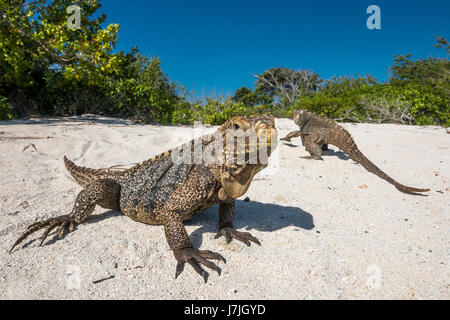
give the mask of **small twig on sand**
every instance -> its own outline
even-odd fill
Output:
[[[22,151],[24,151],[31,146],[35,149],[36,153],[37,151],[37,150],[36,146],[32,143],[28,144]]]
[[[115,278],[115,275],[111,275],[111,276],[97,280],[96,280],[91,283],[95,284],[100,283],[100,282],[114,278]]]
[[[54,138],[49,136],[45,137],[37,137],[21,136],[18,137],[14,136],[0,136],[0,139],[8,139],[12,140],[21,139],[49,139]]]

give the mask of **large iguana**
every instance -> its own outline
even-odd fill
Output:
[[[328,143],[339,148],[353,160],[361,164],[365,169],[392,184],[401,192],[408,193],[426,192],[430,189],[420,189],[406,186],[397,182],[382,171],[369,160],[364,155],[358,148],[355,143],[349,132],[339,125],[336,121],[318,116],[311,112],[304,110],[295,110],[293,118],[295,123],[299,126],[299,130],[290,132],[286,137],[279,139],[290,142],[292,138],[300,136],[304,145],[311,156],[303,157],[309,159],[323,160],[322,157],[323,150],[328,150]]]
[[[225,260],[219,253],[194,248],[184,226],[183,221],[214,205],[219,204],[219,227],[215,238],[225,236],[228,243],[233,238],[250,246],[250,241],[260,245],[258,240],[247,232],[240,232],[233,229],[233,222],[236,210],[235,200],[246,192],[255,174],[267,166],[267,159],[276,146],[277,140],[274,118],[270,116],[255,116],[253,117],[236,117],[225,123],[213,134],[192,140],[177,148],[167,151],[126,170],[92,169],[77,166],[64,156],[65,166],[71,175],[83,188],[77,197],[71,213],[31,224],[13,245],[10,252],[27,237],[41,228],[46,228],[41,238],[41,245],[52,230],[57,229],[57,235],[61,238],[67,229],[72,232],[76,226],[86,220],[93,211],[96,205],[113,210],[121,210],[125,215],[138,222],[155,225],[163,225],[168,243],[177,261],[175,278],[183,271],[186,261],[207,281],[207,273],[200,264],[217,271],[220,275],[221,271],[219,267],[207,259]],[[259,152],[256,158],[251,158],[255,151]],[[231,146],[227,148],[227,136]],[[250,139],[253,132],[256,139]],[[239,149],[239,141],[243,142]],[[266,152],[265,158],[261,150]]]

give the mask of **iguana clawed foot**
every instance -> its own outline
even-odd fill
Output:
[[[17,240],[12,247],[9,252],[11,253],[13,249],[31,234],[45,227],[47,227],[41,238],[40,246],[41,246],[51,231],[57,227],[58,227],[57,232],[60,239],[63,235],[66,227],[68,227],[69,231],[73,231],[77,223],[74,221],[73,217],[67,215],[63,215],[58,217],[48,219],[44,221],[37,222],[30,225],[26,230]]]
[[[216,239],[222,236],[226,238],[227,243],[231,242],[232,238],[233,238],[244,243],[248,246],[250,246],[250,241],[255,243],[259,245],[261,245],[261,244],[257,238],[253,237],[250,233],[246,232],[241,232],[234,229],[230,227],[225,227],[220,229],[217,233],[214,238]]]
[[[181,274],[184,269],[184,266],[186,262],[190,264],[199,275],[203,277],[204,281],[207,282],[208,274],[201,266],[200,263],[207,267],[218,272],[219,276],[221,273],[221,269],[212,262],[207,260],[208,259],[220,260],[226,263],[226,259],[218,253],[207,250],[200,250],[192,248],[184,248],[180,249],[175,249],[173,250],[175,257],[178,262],[176,268],[175,279]]]

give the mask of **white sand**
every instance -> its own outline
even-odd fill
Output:
[[[195,246],[221,253],[229,262],[219,264],[223,271],[221,277],[211,271],[207,285],[188,265],[178,279],[174,279],[176,262],[166,242],[162,227],[137,223],[118,212],[98,208],[90,218],[62,240],[54,241],[51,235],[43,247],[38,247],[40,232],[33,235],[9,256],[8,249],[31,222],[69,213],[80,188],[65,170],[62,159],[65,154],[77,164],[93,167],[104,167],[141,161],[190,139],[193,129],[188,127],[144,126],[120,120],[101,118],[94,121],[84,118],[46,120],[0,122],[0,299],[109,299],[114,298],[143,299],[378,299],[383,298],[406,299],[449,299],[450,136],[444,128],[369,124],[345,125],[364,154],[393,178],[407,185],[432,189],[426,197],[406,195],[338,152],[327,152],[323,161],[312,161],[298,158],[307,155],[298,138],[290,145],[281,142],[272,160],[281,167],[258,175],[245,196],[238,200],[236,228],[251,232],[263,245],[248,247],[236,241],[226,245],[224,238],[213,240],[218,219],[216,206],[186,222],[186,227]],[[281,137],[297,127],[291,120],[281,119],[277,121]],[[116,277],[96,284],[92,282],[112,275]],[[41,139],[9,139],[13,137],[41,137]],[[247,196],[251,197],[250,203],[241,201]],[[197,129],[196,135],[204,133]]]

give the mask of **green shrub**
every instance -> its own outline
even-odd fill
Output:
[[[388,84],[365,84],[358,87],[342,91],[338,94],[330,94],[326,90],[318,92],[309,96],[300,98],[295,104],[295,109],[306,109],[326,117],[348,121],[361,122],[394,122],[403,123],[397,109],[407,105],[407,113],[412,116],[411,124],[424,125],[436,124],[441,125],[448,126],[450,119],[450,109],[447,101],[442,95],[436,95],[429,87],[420,87],[413,85],[403,86],[399,86]],[[393,118],[382,118],[386,116],[385,112],[390,114]],[[387,109],[380,112],[381,107]]]
[[[16,118],[16,116],[13,110],[11,105],[5,97],[1,96],[0,97],[0,120],[10,120]]]

